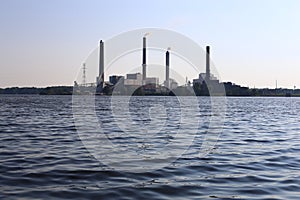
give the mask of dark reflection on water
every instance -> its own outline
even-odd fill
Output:
[[[0,198],[7,199],[46,199],[61,198],[84,199],[299,199],[300,192],[300,127],[299,123],[300,99],[294,98],[227,98],[228,105],[224,127],[224,131],[219,140],[217,145],[209,155],[203,158],[196,156],[184,156],[167,167],[155,171],[139,173],[114,171],[102,165],[88,153],[77,135],[72,114],[72,96],[0,96]],[[200,115],[205,115],[205,103],[200,110]],[[129,111],[133,113],[142,108],[135,107]],[[107,129],[111,122],[107,118]],[[142,120],[138,123],[149,123]],[[209,102],[202,97],[203,102]]]

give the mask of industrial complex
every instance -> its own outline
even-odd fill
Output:
[[[211,73],[210,64],[210,47],[206,45],[206,69],[205,73],[195,74],[198,77],[191,82],[186,79],[186,85],[179,85],[175,79],[170,77],[170,68],[172,68],[170,62],[172,53],[168,47],[165,53],[165,76],[164,80],[160,82],[158,77],[151,77],[147,76],[147,67],[151,67],[147,63],[147,39],[145,34],[142,41],[142,66],[141,73],[131,73],[123,75],[109,75],[108,81],[105,81],[104,76],[105,71],[104,52],[105,46],[103,40],[100,41],[99,52],[99,64],[98,74],[96,77],[96,81],[92,83],[87,83],[86,78],[86,70],[87,66],[84,62],[83,65],[82,81],[80,84],[74,81],[74,86],[57,86],[42,88],[36,88],[32,87],[22,88],[15,87],[11,88],[0,89],[0,94],[30,94],[53,95],[95,95],[134,95],[146,95],[185,96],[190,96],[194,95],[199,96],[280,96],[300,96],[300,89],[293,89],[277,88],[277,84],[275,89],[261,88],[263,89],[254,88],[250,89],[230,82],[221,82]]]
[[[179,86],[175,79],[170,78],[170,48],[167,49],[165,53],[165,80],[160,84],[158,77],[147,77],[147,39],[145,34],[142,39],[142,73],[135,73],[123,75],[110,75],[108,81],[105,81],[104,73],[104,43],[101,39],[99,49],[99,73],[96,78],[96,82],[91,84],[87,84],[85,80],[85,71],[86,67],[83,63],[83,79],[81,84],[78,84],[75,80],[74,85],[74,92],[78,94],[88,94],[109,95],[113,93],[118,94],[130,95],[134,94],[147,95],[168,95],[170,94],[179,87],[192,87],[190,82],[183,86]],[[219,80],[211,73],[210,68],[210,48],[208,45],[206,48],[206,73],[200,73],[197,79],[193,79],[192,86],[206,85],[208,84],[215,85],[219,84]]]
[[[237,85],[231,82],[221,82],[211,73],[210,64],[210,47],[206,45],[206,69],[205,73],[195,74],[198,77],[191,82],[187,80],[185,85],[179,85],[175,79],[170,77],[170,68],[172,67],[170,63],[171,57],[171,52],[169,48],[165,52],[165,79],[160,83],[158,77],[148,77],[147,74],[147,52],[147,39],[145,34],[142,41],[142,73],[131,73],[123,75],[110,75],[107,82],[104,78],[105,69],[104,54],[104,43],[101,39],[99,49],[99,72],[96,77],[96,81],[92,83],[87,83],[86,78],[86,65],[84,62],[83,65],[82,81],[80,84],[74,81],[74,86],[57,86],[42,88],[36,88],[32,87],[28,88],[20,88],[16,87],[10,88],[0,89],[0,94],[30,94],[53,95],[95,95],[93,94],[100,95],[142,95],[189,96],[194,95],[199,96],[279,96],[300,96],[300,89],[286,89],[282,88],[270,89],[266,88],[260,89],[255,88],[251,89]]]

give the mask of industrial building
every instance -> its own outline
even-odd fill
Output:
[[[165,80],[163,85],[170,90],[176,89],[178,87],[178,83],[174,80],[175,79],[169,78],[169,81]]]
[[[111,85],[116,85],[117,83],[121,84],[125,87],[134,86],[143,86],[146,91],[150,91],[151,90],[152,92],[159,88],[159,78],[157,77],[147,77],[147,37],[146,39],[147,34],[146,33],[143,37],[142,42],[142,73],[138,73],[126,74],[126,78],[123,77],[125,76],[113,75],[109,76],[109,83],[106,84],[104,81],[104,43],[102,40],[100,41],[99,54],[99,74],[96,80],[97,88],[97,93],[101,93],[106,85],[108,86]],[[178,84],[174,79],[170,79],[169,77],[170,57],[170,52],[166,50],[166,79],[163,84],[166,87],[170,89],[175,89],[178,85]]]
[[[124,86],[142,86],[143,84],[143,78],[141,73],[135,73],[133,74],[126,74],[126,79],[124,81]]]
[[[111,76],[109,76],[109,83],[113,84],[111,85],[117,85],[115,84],[119,83],[123,82],[124,85],[124,76],[114,75]]]
[[[193,79],[193,84],[197,83],[202,84],[203,84],[204,81],[206,81],[206,76],[207,78],[206,73],[200,73],[198,78],[197,79]],[[210,74],[210,76],[208,80],[213,81],[218,81],[217,77],[216,77],[212,74]]]
[[[203,84],[205,82],[207,84],[219,84],[219,80],[212,74],[211,75],[210,68],[210,46],[206,46],[206,73],[200,73],[197,79],[193,79],[193,85],[199,84]]]

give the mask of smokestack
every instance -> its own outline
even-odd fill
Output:
[[[97,84],[100,84],[103,88],[104,78],[104,43],[101,39],[100,41],[99,56],[99,75],[98,79],[99,83]]]
[[[170,87],[169,80],[169,63],[170,65],[169,61],[170,63],[170,58],[169,54],[170,54],[168,50],[166,53],[166,85],[165,85],[168,89]]]
[[[143,79],[145,82],[146,78],[146,38],[144,35],[143,40],[143,48],[142,63],[142,71]]]
[[[210,46],[206,46],[206,80],[210,80]]]

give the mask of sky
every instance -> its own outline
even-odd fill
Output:
[[[215,0],[205,1],[197,0],[193,1],[169,0],[133,1],[111,0],[107,1],[93,0],[0,0],[0,88],[17,86],[21,87],[28,86],[42,87],[56,85],[72,85],[80,70],[82,63],[97,46],[100,39],[107,39],[124,32],[141,28],[152,27],[172,30],[184,35],[195,41],[203,48],[207,45],[211,45],[211,57],[220,76],[222,81],[230,81],[243,86],[262,88],[266,87],[274,88],[277,79],[278,87],[287,88],[300,87],[300,11],[300,1],[296,0],[227,0],[221,1]]]

